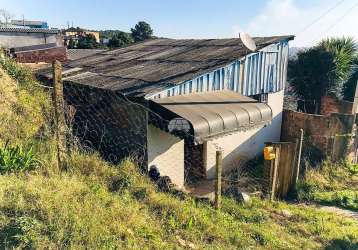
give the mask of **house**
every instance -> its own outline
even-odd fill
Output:
[[[77,28],[73,27],[70,27],[62,32],[64,36],[64,42],[67,46],[70,40],[72,40],[76,43],[77,43],[79,38],[90,34],[94,36],[96,40],[97,43],[100,43],[100,35],[98,31],[94,31],[82,29],[78,27]]]
[[[262,153],[265,141],[280,141],[283,101],[289,49],[289,42],[294,36],[254,37],[258,49],[254,52],[248,50],[239,38],[227,39],[155,39],[114,50],[102,52],[63,65],[64,96],[70,96],[67,101],[82,116],[74,120],[78,122],[77,133],[92,145],[101,144],[97,149],[113,157],[124,153],[137,152],[143,156],[146,167],[156,166],[163,175],[169,176],[177,186],[182,187],[192,177],[210,179],[215,177],[215,151],[219,149],[223,151],[223,170],[227,171]],[[40,72],[39,77],[44,80],[51,80],[51,70]],[[83,131],[97,131],[94,133],[87,133]]]
[[[26,20],[11,20],[10,24],[14,26],[20,26],[30,28],[45,29],[49,29],[48,23],[44,21],[40,21]]]
[[[12,27],[0,27],[0,47],[8,49],[13,48],[28,46],[47,44],[55,44],[58,46],[64,45],[63,44],[61,35],[58,29],[42,29],[34,28]]]
[[[64,61],[67,59],[66,48],[63,47],[62,37],[58,29],[33,28],[19,27],[15,27],[0,27],[0,47],[6,49],[12,57],[16,59],[19,62],[26,63],[49,62],[56,60]]]

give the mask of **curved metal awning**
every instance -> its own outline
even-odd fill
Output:
[[[270,122],[272,118],[272,110],[267,104],[259,102],[255,100],[232,91],[216,91],[209,92],[190,94],[157,99],[151,100],[158,104],[191,124],[194,132],[195,140],[200,143],[214,137],[220,136],[237,131],[251,129],[258,126],[261,126]],[[169,131],[180,130],[188,131],[187,124],[179,119],[175,118],[169,122]]]

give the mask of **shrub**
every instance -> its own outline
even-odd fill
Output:
[[[0,173],[3,174],[13,172],[19,172],[28,171],[34,169],[39,163],[35,156],[33,152],[32,147],[24,148],[18,145],[14,146],[9,146],[7,143],[4,148],[0,148]]]
[[[22,67],[12,59],[8,57],[4,56],[0,56],[0,64],[2,67],[11,78],[16,79],[18,83],[23,84],[33,83],[34,81],[31,71],[23,67]]]

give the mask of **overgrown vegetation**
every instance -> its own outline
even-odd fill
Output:
[[[7,60],[2,62],[0,91],[1,95],[0,103],[2,118],[8,113],[11,126],[1,125],[0,142],[9,140],[16,145],[33,145],[33,154],[35,159],[40,159],[42,164],[30,172],[1,173],[0,178],[0,248],[5,249],[9,248],[42,249],[190,249],[316,249],[327,247],[329,249],[356,249],[358,242],[358,229],[356,221],[328,212],[321,211],[304,205],[290,205],[283,202],[271,202],[255,198],[248,204],[239,204],[234,199],[223,198],[222,210],[218,211],[212,208],[211,204],[196,200],[186,195],[159,192],[147,177],[140,173],[135,164],[127,160],[118,165],[112,165],[100,159],[98,155],[75,151],[68,155],[67,170],[60,173],[54,169],[54,151],[50,126],[46,117],[51,113],[48,92],[31,79],[28,84],[17,79],[16,75],[27,75],[23,68]],[[15,69],[15,78],[11,79],[7,73],[13,65]],[[24,135],[16,131],[24,131]],[[21,116],[26,116],[27,122]]]
[[[355,86],[354,89],[348,87],[350,79],[349,78],[354,75],[355,67],[355,62],[358,57],[358,47],[354,38],[331,38],[323,40],[318,44],[306,50],[302,50],[293,58],[289,61],[288,70],[288,80],[293,89],[295,94],[301,99],[305,101],[306,112],[311,113],[319,113],[321,98],[326,95],[331,95],[336,97],[349,99],[355,91]]]
[[[39,160],[35,158],[32,147],[24,148],[18,145],[12,146],[6,143],[4,147],[0,144],[0,174],[15,172],[22,172],[32,170],[39,164]]]
[[[298,197],[300,201],[307,201],[314,202],[326,205],[331,205],[338,206],[356,211],[358,211],[358,165],[354,165],[346,163],[332,163],[326,160],[320,167],[307,169],[303,180],[298,184]]]

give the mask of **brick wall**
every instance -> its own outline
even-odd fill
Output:
[[[317,115],[298,112],[290,110],[284,110],[283,115],[281,137],[281,141],[294,141],[300,138],[300,129],[304,129],[304,147],[313,146],[324,156],[330,156],[339,159],[348,155],[342,155],[350,152],[345,152],[346,150],[347,143],[341,143],[341,141],[348,137],[336,136],[339,135],[345,135],[350,134],[353,132],[355,116],[351,114],[346,114],[332,113],[329,115]],[[348,138],[348,143],[353,138]]]
[[[63,62],[67,60],[67,55],[66,48],[64,47],[53,47],[55,48],[50,48],[38,50],[25,51],[17,52],[15,54],[15,59],[17,62],[24,63],[30,63],[45,62],[49,63],[55,60],[59,60],[59,61]]]
[[[332,113],[339,113],[348,114],[352,114],[353,104],[352,102],[342,100],[338,100],[337,98],[330,96],[323,96],[321,100],[321,104],[320,113],[322,115],[328,115]]]

